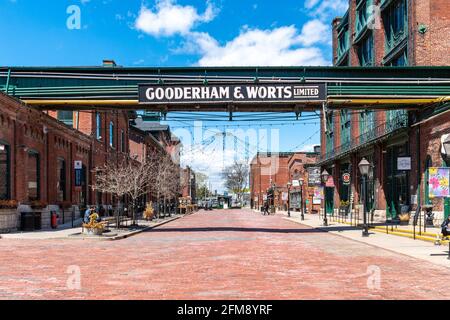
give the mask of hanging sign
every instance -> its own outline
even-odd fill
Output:
[[[308,176],[308,186],[311,187],[319,185],[321,185],[321,176],[320,167],[309,167],[307,168]]]
[[[342,181],[343,185],[347,186],[350,185],[351,176],[350,173],[346,172],[342,174]]]
[[[273,103],[294,102],[325,101],[327,94],[325,84],[286,83],[281,82],[269,83],[250,83],[237,83],[230,84],[226,83],[210,84],[143,84],[139,85],[139,104],[184,104],[193,103],[197,104],[206,103]]]
[[[430,198],[441,197],[450,197],[450,168],[446,167],[436,168],[438,167],[430,167],[428,170],[429,196]]]

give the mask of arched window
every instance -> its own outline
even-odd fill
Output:
[[[57,201],[61,202],[66,200],[66,167],[65,160],[62,158],[58,158],[57,161]]]
[[[10,152],[9,145],[3,144],[0,140],[0,176],[5,178],[0,179],[0,200],[6,200],[11,198],[10,190]]]
[[[109,125],[109,143],[110,147],[114,148],[114,123],[111,121]]]
[[[101,117],[100,113],[96,113],[96,137],[99,141],[102,137],[101,136],[102,127],[101,129]]]

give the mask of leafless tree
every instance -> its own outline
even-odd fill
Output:
[[[225,168],[222,173],[222,176],[225,181],[225,187],[230,191],[236,194],[239,200],[242,200],[242,196],[245,191],[247,187],[249,173],[249,169],[246,163],[239,162],[235,160],[233,164]]]

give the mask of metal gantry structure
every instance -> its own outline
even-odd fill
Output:
[[[0,90],[25,102],[43,109],[96,109],[100,108],[136,110],[149,109],[162,112],[177,111],[225,111],[231,114],[229,105],[219,104],[213,106],[177,105],[142,106],[138,100],[138,85],[145,83],[163,83],[167,84],[192,83],[208,85],[216,83],[262,83],[266,82],[325,83],[327,87],[326,107],[331,108],[416,109],[450,102],[450,67],[180,67],[150,68],[108,67],[0,67]],[[297,112],[323,109],[320,104],[313,102],[304,104],[272,105],[263,103],[246,107],[233,106],[233,112],[255,111],[266,112]]]

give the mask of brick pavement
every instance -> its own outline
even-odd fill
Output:
[[[120,241],[108,242],[93,242],[82,240],[22,240],[0,239],[0,299],[169,299],[421,299],[450,298],[450,292],[447,285],[448,269],[425,261],[412,258],[324,232],[286,220],[281,216],[263,216],[248,210],[216,210],[187,216],[150,231]],[[67,268],[72,265],[79,266],[81,273],[81,290],[66,287],[68,277]],[[381,272],[380,289],[367,287],[369,266],[376,266]]]

